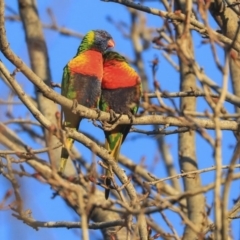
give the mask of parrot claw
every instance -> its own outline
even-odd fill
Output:
[[[118,122],[116,122],[113,124],[112,124],[108,122],[102,122],[102,128],[106,131],[110,131],[114,129],[118,124]]]
[[[98,120],[101,115],[101,111],[97,108],[95,110],[98,115],[96,120]]]
[[[76,109],[78,105],[78,103],[77,99],[73,99],[72,111],[75,115],[77,112],[77,110]]]
[[[119,118],[115,112],[111,109],[109,110],[110,116],[110,122],[116,122]]]
[[[112,125],[113,124],[111,124],[107,122],[101,122],[102,124],[102,128],[105,130],[110,129]]]
[[[121,114],[117,115],[114,111],[110,109],[109,111],[110,117],[110,121],[106,122],[105,121],[100,123],[102,123],[102,128],[106,131],[110,131],[114,129],[118,124],[118,122],[119,118],[124,114]]]
[[[127,114],[128,117],[131,123],[132,123],[135,117],[132,113],[132,112],[129,111]]]

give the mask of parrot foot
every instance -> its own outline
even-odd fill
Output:
[[[130,123],[133,123],[133,121],[135,117],[133,113],[129,111],[127,114],[128,117],[130,121]]]
[[[97,108],[94,109],[98,115],[96,119],[97,121],[101,115],[101,111]]]
[[[115,122],[116,120],[117,118],[118,120],[118,117],[116,113],[111,109],[109,110],[110,116],[110,122]]]
[[[103,130],[108,131],[110,131],[114,129],[118,125],[119,121],[118,122],[119,118],[123,115],[121,114],[117,115],[111,108],[109,112],[110,116],[110,121],[108,122],[104,122],[106,121],[102,122],[101,120]]]
[[[78,103],[77,99],[73,99],[73,102],[72,109],[71,109],[74,114],[78,113],[77,112],[77,109],[76,111],[78,104]]]
[[[115,129],[118,124],[118,122],[116,122],[113,124],[112,124],[108,122],[102,122],[102,126],[103,130],[107,131],[111,131],[111,130]]]

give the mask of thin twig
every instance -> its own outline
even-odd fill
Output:
[[[228,223],[229,225],[227,218],[228,220],[228,210],[227,212],[228,206],[228,201],[230,188],[232,181],[234,166],[236,162],[239,158],[240,154],[240,142],[238,141],[236,145],[234,153],[230,162],[230,166],[227,173],[225,185],[223,190],[222,205],[222,218],[221,218],[223,225],[221,234],[225,237],[226,236],[228,236]],[[227,238],[222,238],[225,239]]]
[[[57,221],[58,222],[50,221],[46,222],[38,221],[28,218],[28,224],[34,226],[34,228],[65,228],[69,229],[74,228],[82,228],[82,222],[75,222]],[[117,226],[124,226],[125,222],[125,220],[121,220],[123,219],[114,221],[106,222],[97,222],[91,223],[88,225],[88,229],[92,229],[94,230],[107,228]],[[21,217],[17,216],[15,217],[19,218]],[[23,220],[26,221],[25,217]]]
[[[178,12],[176,13],[163,11],[158,9],[152,8],[126,0],[103,0],[101,1],[108,2],[113,2],[121,4],[131,8],[137,9],[137,10],[152,14],[158,16],[168,19],[183,22],[185,21],[186,17],[184,14]],[[208,30],[203,23],[202,23],[198,21],[194,18],[190,18],[190,23],[193,27],[194,25],[194,30],[196,30],[207,36],[208,36]],[[223,35],[216,32],[213,32],[214,35],[218,40],[227,45],[231,45],[233,41]],[[235,42],[234,49],[239,52],[240,50],[240,45],[236,43]]]
[[[176,231],[171,223],[163,212],[161,211],[160,213],[164,220],[171,230],[173,234],[174,235],[176,240],[180,240],[180,239]]]
[[[227,93],[228,79],[228,74],[229,60],[228,53],[229,52],[225,51],[225,64],[223,70],[223,88],[217,103],[214,109],[214,119],[216,126],[215,124],[216,138],[215,149],[214,153],[215,155],[216,169],[215,190],[214,195],[215,217],[215,222],[216,226],[215,231],[215,238],[217,239],[221,239],[221,232],[222,228],[225,229],[228,227],[223,225],[226,223],[221,220],[222,211],[227,211],[225,210],[227,209],[221,208],[221,179],[222,171],[221,173],[222,165],[222,148],[221,144],[222,138],[222,132],[219,125],[219,116],[218,118],[223,103]],[[222,239],[227,239],[228,235],[227,233],[227,235]]]
[[[53,23],[47,24],[49,23],[42,23],[42,27],[46,29],[52,30],[57,32],[61,34],[61,35],[74,37],[82,40],[83,34],[80,33],[71,29],[70,29],[63,27],[58,26],[57,23],[51,22]],[[21,20],[20,16],[15,14],[16,15],[11,15],[5,16],[5,19],[9,21],[21,21]]]
[[[152,181],[147,182],[148,184],[153,185],[157,184],[157,183],[169,180],[175,178],[187,177],[188,175],[199,174],[207,172],[216,170],[216,166],[211,167],[207,168],[206,168],[199,170],[192,171],[184,173],[178,174],[177,175],[164,178]],[[226,166],[221,166],[221,169],[228,169],[232,166],[228,165],[224,165]],[[234,169],[237,168],[240,168],[240,164],[237,164],[231,167]]]
[[[49,151],[49,149],[52,149],[53,150],[58,148],[62,146],[62,143],[60,143],[56,146],[51,148],[49,147],[44,148],[37,150],[32,150],[31,148],[27,147],[25,148],[30,150],[25,152],[21,151],[17,152],[17,151],[6,150],[2,150],[0,151],[0,155],[4,156],[6,155],[15,154],[19,156],[26,156],[26,157],[30,155],[41,153],[43,153]]]

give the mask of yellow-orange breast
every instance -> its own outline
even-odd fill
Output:
[[[95,76],[101,81],[103,77],[103,61],[102,54],[99,52],[93,50],[89,50],[80,54],[71,60],[70,61],[68,64],[68,66],[71,72],[74,73],[79,73],[84,75]]]
[[[130,67],[128,63],[120,61],[115,60],[111,60],[104,63],[103,69],[103,73],[102,88],[107,89],[113,89],[129,87],[135,86],[139,84],[140,84],[140,78],[136,72],[132,67]]]

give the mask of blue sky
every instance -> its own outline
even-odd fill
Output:
[[[66,0],[51,0],[47,1],[38,1],[38,6],[40,17],[44,23],[50,23],[50,19],[47,13],[47,8],[51,8],[56,18],[58,25],[77,31],[84,34],[91,29],[106,29],[113,37],[116,44],[115,50],[133,59],[133,53],[130,41],[122,37],[121,33],[111,24],[106,20],[106,16],[110,16],[117,21],[121,20],[129,24],[130,19],[129,14],[125,7],[118,4],[111,3],[107,3],[97,0],[84,0],[80,1]],[[31,209],[33,217],[37,220],[42,221],[79,221],[78,216],[58,197],[53,200],[51,198],[52,192],[49,186],[32,180],[22,178],[19,179],[26,209]],[[10,211],[0,211],[0,236],[11,240],[20,237],[27,240],[34,239],[57,240],[68,239],[79,239],[79,230],[55,229],[42,229],[36,231],[13,218]],[[146,159],[146,163],[151,170],[154,169],[153,173],[159,177],[167,177],[154,137],[131,133],[123,144],[121,152],[138,164],[144,156]],[[58,33],[50,30],[43,30],[46,40],[49,53],[52,81],[60,83],[62,75],[62,70],[66,63],[75,55],[80,39],[70,37],[62,36]],[[178,74],[162,56],[161,52],[150,47],[144,54],[144,65],[150,82],[152,81],[150,67],[150,62],[156,54],[160,58],[160,64],[157,76],[163,90],[172,91],[178,91],[179,85],[179,78]],[[197,33],[193,33],[196,59],[204,69],[205,73],[213,79],[219,84],[221,84],[221,74],[216,68],[211,54],[209,45],[201,45],[202,40]],[[7,35],[11,48],[29,65],[28,54],[22,29],[23,28],[20,22],[6,22]],[[213,152],[211,148],[202,138],[197,135],[197,153],[199,168],[205,168],[214,165]],[[236,143],[232,133],[225,131],[223,134],[223,165],[228,164],[233,150],[230,146]],[[177,136],[167,136],[166,141],[172,154],[177,171],[179,172],[178,157]],[[83,129],[96,136],[99,140],[103,141],[104,137],[102,132],[86,120],[81,125],[80,130]],[[29,81],[27,81],[23,75],[18,74],[16,78],[29,95],[34,96],[33,87]],[[163,23],[162,19],[156,16],[147,15],[147,25],[155,28],[161,27]],[[232,206],[232,200],[238,197],[240,184],[236,182],[232,184],[232,189],[228,206]],[[179,234],[182,235],[182,229],[181,220],[173,214],[169,214],[169,218],[176,228]],[[0,175],[0,200],[10,187],[9,183]],[[14,110],[15,116],[25,118],[27,110],[23,108],[15,105]],[[214,180],[214,173],[206,173],[201,175],[203,184],[207,184]],[[79,149],[85,158],[91,160],[91,152],[79,144],[75,144]],[[233,220],[233,228],[234,240],[239,236],[239,230],[240,220]],[[37,142],[29,142],[29,137],[23,134],[21,136],[32,148],[42,148]],[[203,111],[210,108],[202,101],[198,99],[198,111]],[[13,0],[6,3],[18,13],[17,1]],[[11,72],[15,68],[0,54],[0,58],[8,67]],[[91,231],[91,239],[96,239],[101,236],[99,231]],[[159,3],[149,1],[148,6],[156,7],[163,10],[163,8]],[[208,204],[211,205],[213,195],[211,191],[206,197]],[[161,226],[166,229],[164,222],[160,219],[156,218]],[[219,58],[223,62],[223,55],[220,49],[218,49]],[[9,91],[3,91],[1,98],[7,97]],[[233,106],[225,105],[229,112],[233,111]],[[158,157],[158,163],[154,166],[154,159]],[[6,89],[4,84],[0,81],[0,87]],[[14,130],[18,129],[15,125],[10,125]],[[6,110],[0,104],[0,110]],[[217,27],[211,19],[212,26]],[[213,137],[215,132],[209,131]],[[3,115],[0,120],[5,120]],[[153,89],[151,83],[149,88]],[[8,225],[10,220],[12,225]],[[7,15],[11,14],[7,11]],[[133,141],[130,140],[134,137]]]

